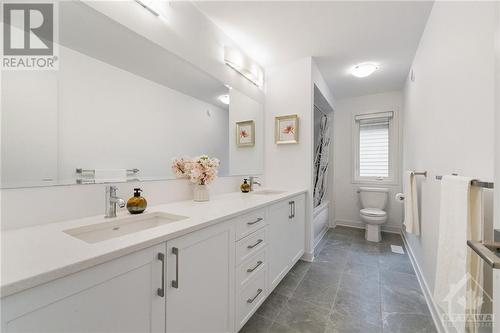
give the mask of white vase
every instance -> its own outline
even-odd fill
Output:
[[[203,185],[198,184],[194,185],[193,193],[194,195],[193,199],[198,202],[209,201],[209,190],[207,185]]]

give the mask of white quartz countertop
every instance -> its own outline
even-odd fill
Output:
[[[189,217],[186,219],[115,238],[91,244],[66,234],[64,230],[103,222],[110,219],[104,219],[103,215],[12,230],[2,231],[1,244],[1,269],[0,296],[4,297],[105,262],[124,255],[155,245],[236,216],[251,210],[306,192],[305,190],[289,190],[282,193],[261,195],[236,192],[212,197],[210,201],[206,202],[183,201],[149,207],[143,215],[158,212],[163,212]],[[126,211],[121,211],[117,217],[131,215]]]

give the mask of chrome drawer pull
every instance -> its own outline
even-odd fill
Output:
[[[255,247],[261,243],[262,242],[264,241],[261,239],[259,239],[256,243],[252,245],[248,245],[247,248],[250,249],[254,248]]]
[[[173,253],[176,257],[176,261],[175,266],[176,267],[175,280],[172,280],[171,282],[171,286],[174,288],[179,288],[179,249],[175,247],[172,247],[172,255]]]
[[[247,222],[247,225],[253,225],[263,220],[263,218],[260,218],[260,217],[255,220],[256,221],[251,222]]]
[[[157,295],[161,297],[163,297],[165,296],[165,292],[164,288],[165,284],[164,279],[165,281],[165,256],[164,254],[160,252],[157,256],[157,259],[161,261],[162,265],[161,264],[162,269],[161,282],[161,288],[158,288],[157,291]]]
[[[258,261],[256,265],[252,268],[247,269],[247,272],[250,273],[254,271],[263,263],[262,261]]]
[[[257,293],[253,298],[247,299],[247,303],[253,303],[254,300],[261,294],[263,290],[259,288],[257,291]]]

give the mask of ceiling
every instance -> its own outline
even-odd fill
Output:
[[[324,1],[320,2],[308,1],[289,2],[245,1],[201,1],[194,4],[238,44],[245,53],[263,66],[267,67],[309,56],[313,56],[336,99],[401,89],[407,75],[433,3],[422,1]],[[349,73],[349,69],[356,64],[368,61],[378,62],[381,68],[371,76],[366,78],[355,78]]]

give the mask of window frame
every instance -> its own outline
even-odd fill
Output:
[[[399,177],[399,163],[397,162],[399,159],[399,117],[398,112],[393,110],[389,111],[368,111],[353,113],[352,118],[352,184],[370,184],[393,185],[397,185]],[[360,147],[360,121],[355,118],[362,116],[377,118],[376,117],[379,113],[381,118],[390,113],[392,113],[392,117],[389,118],[389,163],[388,167],[389,171],[389,176],[384,178],[374,177],[360,176],[360,161],[359,157]]]

